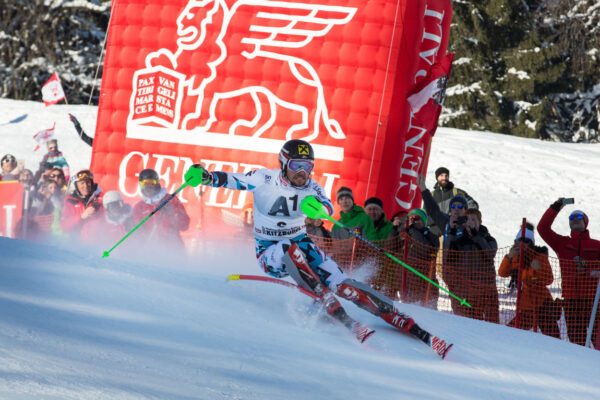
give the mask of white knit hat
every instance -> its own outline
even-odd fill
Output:
[[[110,191],[106,193],[105,193],[103,197],[103,206],[106,208],[108,204],[110,204],[114,202],[123,201],[123,199],[119,191]]]
[[[527,229],[526,228],[524,237],[531,240],[532,244],[536,244],[535,243],[534,233],[533,230]],[[522,236],[522,232],[520,229],[515,239],[515,241],[520,239],[524,236]]]

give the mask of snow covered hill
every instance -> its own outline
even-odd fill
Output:
[[[75,246],[63,248],[0,238],[0,399],[383,399],[600,399],[600,352],[541,335],[428,310],[413,305],[399,305],[423,327],[456,343],[447,360],[442,361],[418,340],[403,335],[373,316],[344,301],[350,315],[378,330],[365,345],[359,345],[344,329],[317,316],[307,297],[285,287],[259,282],[225,282],[229,273],[261,273],[255,262],[252,242],[222,243],[208,242],[189,260],[172,260],[168,254],[151,262],[131,262],[115,258],[101,259],[100,254]],[[451,179],[477,199],[482,208],[484,222],[502,247],[512,243],[523,215],[536,222],[549,204],[560,196],[575,197],[575,206],[589,214],[591,235],[600,238],[600,210],[595,206],[595,188],[599,185],[600,149],[597,145],[551,143],[488,133],[440,129],[433,141],[429,171],[443,165],[451,169]],[[41,103],[0,100],[0,141],[3,150],[25,160],[28,168],[35,169],[43,154],[31,152],[35,146],[32,135],[56,122],[59,145],[73,169],[88,167],[91,148],[79,140],[66,115],[74,112],[90,135],[95,131],[95,107],[55,106],[45,109]],[[554,227],[560,232],[567,232],[566,210]],[[430,188],[434,181],[431,171],[427,183]],[[20,122],[5,123],[26,114]]]
[[[455,342],[455,346],[444,362],[419,341],[401,334],[373,316],[345,302],[349,314],[378,330],[366,344],[360,346],[345,329],[309,313],[312,309],[309,298],[288,288],[261,282],[225,282],[228,272],[259,273],[250,255],[241,265],[238,257],[222,255],[220,264],[196,260],[187,265],[146,265],[99,257],[82,251],[45,246],[0,237],[0,308],[3,312],[0,321],[0,398],[7,399],[340,399],[600,399],[600,385],[598,381],[599,352],[540,335],[445,314],[409,305],[400,305],[424,327]],[[242,245],[240,254],[249,253]]]

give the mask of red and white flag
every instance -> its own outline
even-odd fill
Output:
[[[55,72],[48,81],[44,85],[42,88],[42,95],[43,101],[46,107],[55,104],[66,98],[58,76]]]
[[[425,78],[420,81],[413,90],[409,93],[410,95],[407,99],[410,104],[411,110],[415,117],[421,122],[422,126],[435,130],[444,100],[454,54],[450,52],[442,58],[439,63],[432,65]]]
[[[450,53],[443,58],[440,63],[432,66],[427,76],[420,85],[413,89],[412,95],[408,97],[408,102],[410,103],[412,112],[416,114],[432,98],[436,104],[441,105],[443,102],[443,98],[445,95],[446,84],[449,75],[454,54]]]
[[[54,139],[54,135],[55,127],[56,123],[54,121],[54,124],[52,128],[47,129],[40,131],[33,136],[37,143],[37,145],[34,150],[34,152],[38,150],[41,146],[42,145],[53,139]]]

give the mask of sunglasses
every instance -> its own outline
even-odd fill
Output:
[[[450,208],[453,209],[462,209],[466,207],[461,203],[457,203],[459,204],[454,204],[450,205]]]
[[[532,240],[528,238],[520,238],[516,240],[515,239],[515,243],[519,243],[517,242],[521,241],[526,244],[531,244],[532,242]]]
[[[63,175],[56,173],[51,174],[49,176],[50,178],[54,178],[63,177]]]
[[[147,187],[154,186],[158,184],[158,181],[155,179],[145,179],[141,181],[140,180],[139,185],[142,187]]]
[[[303,171],[309,174],[311,173],[314,167],[314,161],[312,160],[298,160],[292,159],[294,160],[290,160],[288,164],[288,168],[295,173],[299,173],[299,172]]]
[[[569,216],[569,220],[576,220],[574,219],[582,220],[584,218],[582,214],[574,214]]]
[[[53,151],[57,149],[57,147],[56,146],[52,146],[47,148],[49,149],[47,150]]]
[[[12,157],[7,157],[3,158],[1,162],[2,164],[10,162],[15,162],[16,160],[15,158],[11,156]]]

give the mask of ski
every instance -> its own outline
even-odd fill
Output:
[[[431,335],[429,343],[430,348],[440,357],[443,359],[445,359],[449,351],[453,346],[453,344],[449,344],[444,340],[436,336]]]
[[[274,283],[295,289],[311,298],[317,303],[322,305],[329,315],[344,325],[354,336],[362,344],[375,333],[375,330],[369,328],[365,325],[351,318],[345,311],[333,293],[327,291],[321,296],[301,287],[294,283],[271,277],[264,276],[237,274],[233,274],[228,276],[228,281],[237,280],[250,280]]]

